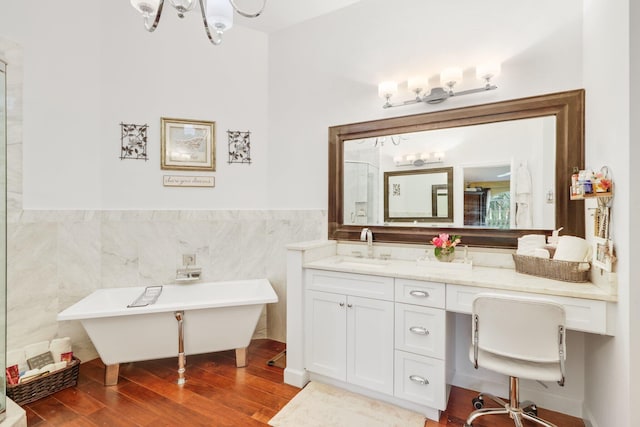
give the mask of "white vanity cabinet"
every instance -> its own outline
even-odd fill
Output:
[[[389,395],[393,395],[394,345],[394,331],[393,278],[381,277],[324,271],[306,270],[307,289],[305,293],[305,366],[308,371]]]
[[[394,395],[399,398],[441,410],[446,409],[447,397],[446,370],[446,346],[447,317],[445,309],[445,284],[396,278],[395,283],[395,355]]]

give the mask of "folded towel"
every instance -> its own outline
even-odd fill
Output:
[[[533,256],[541,258],[548,259],[550,258],[550,253],[547,249],[537,248],[533,250]]]
[[[72,350],[71,340],[70,337],[65,337],[61,338],[57,338],[52,340],[49,346],[49,351],[51,351],[54,361],[57,362],[61,361],[61,354],[71,352]]]
[[[532,234],[528,235],[525,235],[519,238],[518,239],[518,247],[516,253],[519,255],[534,256],[535,249],[539,249],[543,248],[546,244],[545,236],[541,234]]]
[[[35,356],[45,353],[49,350],[49,341],[44,341],[36,343],[25,346],[24,351],[27,360]]]
[[[6,366],[18,365],[19,372],[22,373],[28,370],[28,365],[27,365],[25,353],[23,349],[18,350],[13,350],[7,351],[6,360]]]
[[[589,261],[592,253],[591,245],[586,240],[576,236],[559,236],[558,243],[553,259],[556,260],[579,262]]]

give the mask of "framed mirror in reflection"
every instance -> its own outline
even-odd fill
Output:
[[[495,247],[515,247],[519,236],[532,233],[546,233],[563,226],[567,234],[584,236],[584,205],[569,203],[568,190],[572,168],[584,166],[584,90],[560,93],[462,108],[339,126],[330,128],[329,201],[329,239],[356,240],[363,225],[371,228],[377,241],[426,243],[436,231],[464,235],[466,244]],[[437,176],[445,170],[448,182],[432,182]]]
[[[444,168],[424,169],[413,171],[384,171],[384,219],[385,223],[393,222],[414,224],[438,222],[453,222],[453,168]]]

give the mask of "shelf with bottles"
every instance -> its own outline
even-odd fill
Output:
[[[576,194],[573,193],[572,187],[570,187],[570,200],[581,200],[601,198],[609,198],[613,197],[613,191],[599,192]]]
[[[610,176],[609,170],[607,166],[603,166],[597,173],[589,170],[579,170],[575,167],[571,178],[572,182],[569,188],[571,200],[582,200],[594,198],[601,199],[613,197],[613,182]]]

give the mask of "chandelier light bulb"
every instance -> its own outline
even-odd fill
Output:
[[[130,0],[131,5],[146,18],[150,16],[155,14],[158,9],[161,0]]]

